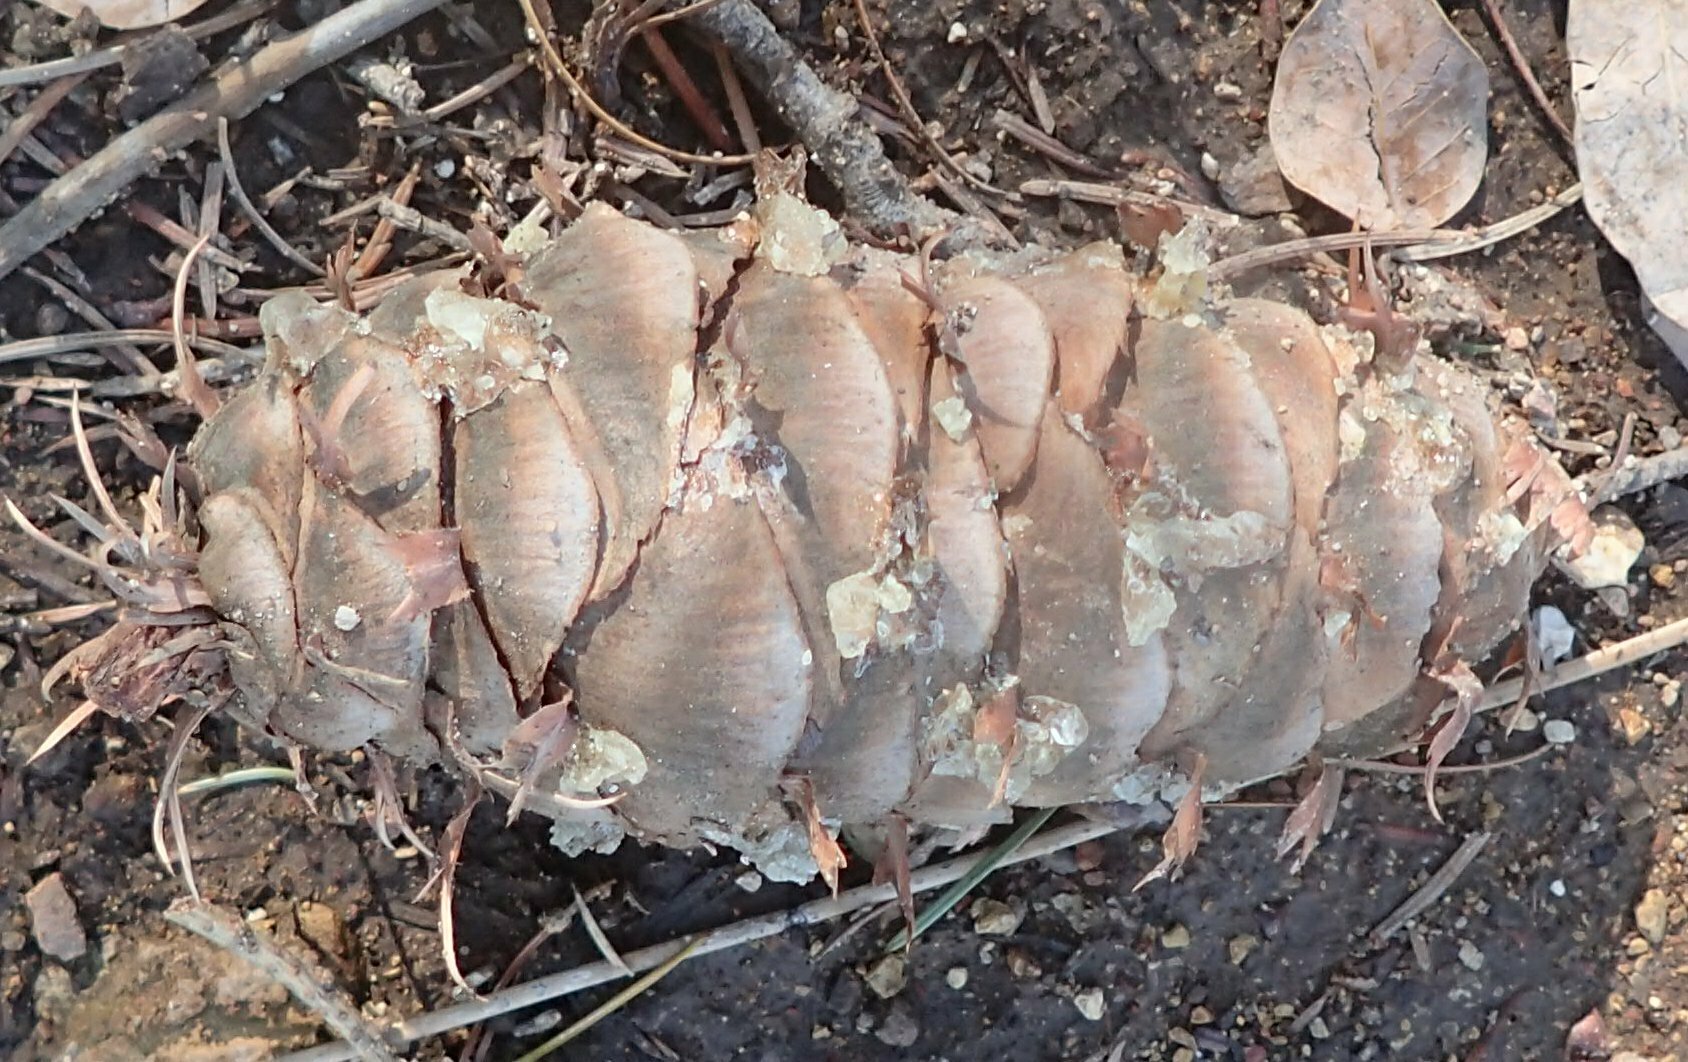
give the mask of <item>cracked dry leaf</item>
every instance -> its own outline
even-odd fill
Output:
[[[1288,38],[1279,60],[1269,112],[1270,141],[1286,180],[1372,231],[1438,226],[1461,209],[1479,186],[1486,160],[1488,79],[1483,63],[1432,0],[1321,0]]]
[[[156,26],[183,18],[203,5],[207,0],[35,0],[36,3],[68,18],[74,18],[87,9],[102,25],[119,30],[128,30]]]
[[[1574,135],[1578,169],[1588,213],[1609,241],[1633,266],[1644,293],[1653,306],[1647,319],[1686,365],[1688,361],[1688,255],[1682,251],[1688,235],[1688,190],[1681,178],[1688,161],[1688,4],[1681,0],[1647,0],[1621,5],[1572,1],[1566,31],[1576,118]]]

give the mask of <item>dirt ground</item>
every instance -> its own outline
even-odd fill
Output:
[[[1520,766],[1445,776],[1436,823],[1415,775],[1351,774],[1335,831],[1299,872],[1272,857],[1292,787],[1273,783],[1208,812],[1206,841],[1181,879],[1130,891],[1159,853],[1156,833],[1123,834],[996,874],[916,946],[901,973],[879,958],[889,919],[827,950],[833,926],[689,961],[559,1054],[578,1059],[1484,1059],[1680,1059],[1688,1036],[1688,738],[1675,653],[1536,703],[1537,725],[1508,734],[1482,720],[1449,762],[1497,761],[1540,747],[1546,720],[1569,721],[1576,739]],[[148,831],[169,727],[96,719],[31,768],[22,764],[72,702],[38,696],[40,671],[98,627],[98,619],[45,631],[20,615],[77,601],[78,574],[1,529],[0,560],[0,1054],[13,1059],[258,1058],[270,1045],[309,1046],[322,1034],[263,977],[167,925],[160,914],[184,889],[155,858]],[[892,64],[942,143],[1000,189],[1047,177],[1171,182],[1179,195],[1246,213],[1282,214],[1260,232],[1333,231],[1341,220],[1264,180],[1265,114],[1276,47],[1305,5],[1184,0],[936,0],[872,8]],[[356,756],[310,762],[319,807],[275,784],[228,790],[188,803],[199,889],[316,955],[373,1018],[407,1015],[453,1001],[421,858],[382,846],[368,820],[369,765]],[[1633,412],[1637,455],[1682,445],[1684,373],[1642,323],[1629,269],[1577,208],[1489,251],[1425,267],[1443,290],[1480,294],[1490,310],[1449,315],[1432,333],[1438,351],[1485,372],[1516,401],[1539,379],[1553,397],[1571,471],[1592,469]],[[416,206],[462,228],[477,189],[522,204],[543,95],[534,72],[442,123],[398,139],[369,122],[361,90],[340,73],[321,72],[235,128],[235,159],[254,195],[308,167],[332,180],[299,183],[274,206],[277,226],[318,260],[345,231],[318,222],[422,163]],[[462,970],[488,979],[581,889],[618,947],[633,948],[790,905],[813,892],[751,881],[732,858],[629,848],[613,857],[565,860],[531,819],[503,829],[501,808],[481,807],[470,826],[458,875],[456,924]],[[1491,158],[1481,193],[1457,223],[1487,224],[1533,206],[1577,179],[1567,150],[1531,103],[1475,3],[1454,2],[1452,18],[1491,68]],[[1537,596],[1564,609],[1586,650],[1688,614],[1688,489],[1668,485],[1622,501],[1649,542],[1627,589],[1602,598],[1548,578]],[[45,268],[84,278],[84,296],[121,325],[168,316],[170,243],[121,206],[83,227]],[[0,491],[40,516],[49,490],[85,500],[61,410],[14,381],[1,416]],[[516,5],[478,5],[486,40],[437,15],[373,51],[411,56],[431,102],[484,78],[524,46]],[[890,116],[892,96],[846,1],[767,4],[812,62]],[[645,50],[632,46],[598,89],[627,121],[679,144],[697,137]],[[116,128],[109,95],[124,76],[106,70],[54,112],[35,135],[60,158],[84,157]],[[1552,98],[1568,117],[1562,2],[1518,0],[1505,6],[1513,33]],[[1117,234],[1112,208],[1028,197],[999,211],[1016,236],[1066,244]],[[1379,940],[1370,931],[1477,830],[1493,836],[1444,898],[1404,930]],[[609,987],[494,1022],[490,1058],[512,1058],[609,996]],[[217,718],[189,746],[183,778],[278,761],[276,752]],[[17,275],[0,287],[4,340],[70,329],[63,300]],[[79,959],[49,958],[23,896],[65,885],[88,948]],[[624,165],[601,193],[681,211],[729,209],[735,189],[689,204],[682,181]],[[1060,142],[1111,176],[1095,178],[1003,134],[999,110],[1030,121],[1041,90]],[[209,153],[201,147],[133,189],[131,199],[176,217],[179,195],[197,196]],[[417,828],[437,839],[462,797],[451,778],[432,772],[404,782]],[[66,43],[16,3],[0,11],[0,44],[26,62],[65,54]],[[539,946],[524,978],[597,959],[578,925]],[[0,165],[0,213],[38,191],[50,173],[28,152]],[[1292,290],[1329,312],[1335,278],[1290,269],[1240,282]],[[718,80],[705,52],[674,26],[668,36],[718,107]],[[298,283],[300,274],[265,246],[244,287]],[[104,361],[66,358],[4,371],[98,378]],[[891,140],[900,167],[924,187],[932,162],[907,135]],[[190,421],[151,399],[129,402],[178,442]],[[104,442],[96,451],[133,488],[140,466]],[[461,1036],[419,1045],[415,1058],[458,1057]],[[213,60],[240,46],[238,29],[201,45]],[[559,6],[563,34],[579,32],[585,4]],[[284,25],[335,4],[282,3]],[[404,235],[393,262],[427,255],[426,241]],[[234,298],[225,303],[231,320],[254,312]]]

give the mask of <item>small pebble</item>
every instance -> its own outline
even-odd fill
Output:
[[[1563,879],[1555,879],[1548,886],[1550,892],[1554,897],[1562,898],[1567,895],[1567,889]]]
[[[866,973],[865,980],[870,990],[881,999],[889,999],[903,990],[907,981],[906,962],[901,955],[893,954],[884,957],[872,965]]]
[[[87,940],[79,920],[76,907],[61,874],[53,873],[25,892],[24,903],[29,912],[33,936],[44,954],[67,962],[80,957],[87,951]]]
[[[876,1038],[889,1046],[900,1048],[908,1048],[913,1046],[919,1038],[919,1027],[907,1005],[894,1005],[875,1034]]]
[[[963,23],[958,21],[951,24],[948,31],[947,38],[947,42],[951,44],[956,44],[967,40],[969,33],[968,27]]]
[[[1617,727],[1628,745],[1634,746],[1649,733],[1651,728],[1646,718],[1633,708],[1619,708],[1616,714]]]
[[[968,970],[964,967],[956,966],[946,971],[945,978],[946,983],[951,989],[959,991],[967,985],[969,978]]]
[[[1634,913],[1637,928],[1649,943],[1656,945],[1662,942],[1666,933],[1669,902],[1665,893],[1659,889],[1648,889],[1636,907]]]
[[[1003,902],[983,897],[972,904],[972,911],[974,931],[981,935],[1002,936],[1012,934],[1019,928],[1024,916]]]
[[[349,632],[355,630],[361,622],[361,617],[358,611],[350,605],[343,604],[337,607],[333,615],[333,622],[335,627],[342,632]]]
[[[1105,1013],[1105,1000],[1101,989],[1093,987],[1076,993],[1073,999],[1074,1005],[1085,1018],[1091,1021],[1099,1021]]]
[[[1539,607],[1532,616],[1532,623],[1539,655],[1542,663],[1549,666],[1569,656],[1574,648],[1576,633],[1563,611],[1553,605]]]
[[[1545,722],[1542,726],[1543,736],[1548,743],[1559,745],[1567,745],[1575,742],[1577,735],[1576,727],[1571,722],[1561,719],[1552,719]]]
[[[1162,945],[1167,949],[1178,950],[1188,947],[1191,942],[1191,934],[1187,927],[1178,923],[1163,933],[1161,940]]]
[[[1485,957],[1479,948],[1469,941],[1461,941],[1458,951],[1459,962],[1474,972],[1481,971],[1485,963]]]
[[[1235,966],[1241,966],[1247,958],[1259,945],[1258,937],[1244,934],[1233,938],[1227,943],[1227,951],[1230,963]]]
[[[764,883],[763,875],[754,870],[748,870],[734,878],[734,882],[739,888],[748,893],[758,892]]]

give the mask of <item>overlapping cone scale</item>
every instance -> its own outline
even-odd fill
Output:
[[[1360,339],[1277,303],[1219,300],[1165,320],[1133,312],[1139,282],[1113,247],[930,261],[846,245],[822,215],[786,202],[763,225],[679,237],[597,205],[528,262],[509,297],[472,296],[457,273],[413,283],[367,319],[300,299],[275,299],[263,313],[270,354],[264,373],[204,428],[189,454],[202,487],[200,575],[228,632],[230,675],[249,717],[308,747],[375,745],[418,763],[437,759],[518,778],[511,733],[541,706],[572,702],[576,722],[528,798],[568,850],[613,845],[623,834],[670,844],[731,844],[778,878],[812,874],[809,831],[906,815],[917,822],[971,826],[1007,817],[1013,805],[1178,797],[1192,762],[1219,791],[1286,770],[1311,751],[1378,752],[1425,723],[1427,656],[1448,650],[1475,659],[1515,625],[1551,534],[1514,506],[1500,454],[1520,440],[1492,417],[1478,384],[1454,366],[1422,360],[1396,375],[1371,364]]]

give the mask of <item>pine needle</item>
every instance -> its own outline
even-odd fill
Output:
[[[610,998],[604,1003],[547,1041],[518,1058],[515,1062],[536,1062],[583,1034],[603,1019],[614,1013],[663,978],[692,953],[703,941],[697,936],[660,965]]]
[[[889,952],[907,949],[914,939],[923,933],[944,916],[999,865],[1023,845],[1053,817],[1058,808],[1048,807],[1039,810],[1018,827],[999,845],[984,855],[928,908],[920,912],[915,922],[912,935],[905,927],[890,942],[885,949]]]

